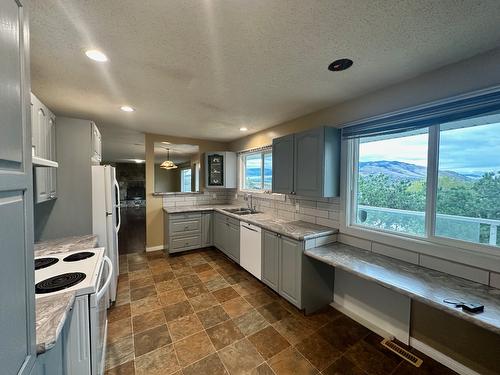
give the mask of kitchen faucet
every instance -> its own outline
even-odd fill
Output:
[[[255,208],[253,206],[253,196],[250,194],[245,194],[245,196],[244,198],[247,202],[247,207],[251,210],[255,210]]]

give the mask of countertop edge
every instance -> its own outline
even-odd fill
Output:
[[[68,317],[69,313],[73,307],[76,296],[75,292],[68,292],[60,294],[54,296],[42,297],[35,302],[41,301],[39,302],[43,303],[47,299],[52,299],[56,297],[61,298],[68,298],[63,305],[63,310],[58,311],[61,315],[58,321],[55,325],[55,331],[56,332],[52,333],[53,329],[49,331],[51,335],[47,334],[48,338],[49,339],[43,342],[38,342],[39,334],[36,334],[37,341],[36,345],[37,355],[42,354],[53,348],[56,344],[60,336]],[[49,322],[45,322],[45,324],[49,324]],[[42,327],[38,327],[37,331]]]

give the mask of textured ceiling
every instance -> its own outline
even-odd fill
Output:
[[[89,118],[96,121],[106,135],[106,129],[129,129],[128,138],[132,142],[138,131],[219,140],[230,140],[243,136],[238,127],[246,126],[250,133],[423,73],[498,46],[500,42],[500,1],[414,0],[250,0],[85,0],[33,0],[31,8],[31,47],[32,85],[34,93],[57,114]],[[327,70],[328,63],[339,57],[351,57],[355,65],[346,72],[332,73]],[[83,51],[89,48],[101,49],[109,58],[109,62],[98,64],[86,58]],[[118,107],[127,103],[138,110],[133,113],[122,113]]]

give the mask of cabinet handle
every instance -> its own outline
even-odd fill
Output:
[[[188,230],[189,228],[190,227],[186,226],[185,225],[184,230]]]

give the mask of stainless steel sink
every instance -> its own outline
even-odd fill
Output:
[[[238,215],[246,215],[260,213],[260,212],[255,210],[243,207],[239,208],[235,208],[225,209],[222,210],[224,211]]]

